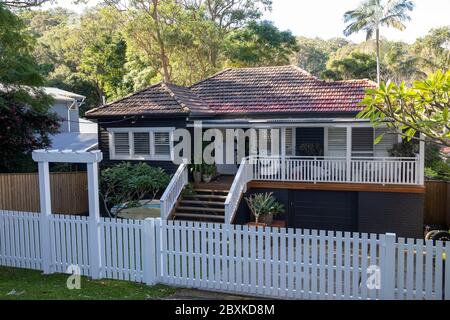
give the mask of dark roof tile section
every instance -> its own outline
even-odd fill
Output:
[[[87,117],[118,116],[144,115],[151,114],[184,114],[190,111],[176,100],[171,92],[164,83],[159,83],[154,85],[123,98],[95,109],[91,110],[86,113]]]
[[[330,82],[319,80],[300,68],[293,66],[246,68],[238,69],[227,69],[188,88],[171,84],[159,83],[114,102],[89,111],[85,116],[92,117],[169,114],[189,114],[193,115],[273,113],[330,112],[359,112],[362,108],[360,102],[364,96],[365,89],[376,87],[376,84],[368,80],[357,80]]]
[[[358,80],[331,82],[319,80],[305,71],[293,66],[283,66],[279,67],[272,67],[229,69],[192,86],[191,90],[200,96],[216,114],[239,113],[291,112],[358,112],[363,108],[358,104],[362,100],[366,88],[375,87],[375,83],[368,80]]]
[[[208,106],[198,95],[193,92],[188,88],[171,84],[165,84],[166,87],[173,93],[173,97],[183,106],[187,107],[193,115],[213,114],[212,110]]]

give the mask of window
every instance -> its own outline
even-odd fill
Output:
[[[285,131],[285,145],[286,155],[291,156],[295,156],[295,128],[286,128]]]
[[[171,132],[175,129],[172,128],[110,128],[110,158],[114,160],[160,160],[167,161],[172,160],[171,154],[172,150]]]
[[[170,136],[169,132],[155,132],[154,135],[154,147],[155,155],[158,156],[170,156]]]
[[[129,155],[130,153],[129,134],[126,132],[119,132],[114,134],[114,140],[115,154],[120,155]]]
[[[137,155],[150,155],[150,133],[148,132],[135,132],[133,133],[134,145],[134,154]]]
[[[328,128],[328,147],[326,151],[326,156],[333,157],[345,157],[346,155],[346,128],[330,128],[332,127]]]
[[[352,128],[352,157],[372,157],[374,153],[374,132],[373,128]]]
[[[282,155],[282,148],[281,144],[282,140],[283,129],[275,128],[277,129],[272,129],[262,130],[259,132],[262,145],[259,145],[260,149],[260,155],[272,155],[272,149],[273,145],[272,144],[272,136],[278,136],[279,140],[278,147],[279,149],[277,153],[273,155]],[[291,156],[295,155],[295,128],[285,128],[285,152],[287,156]]]

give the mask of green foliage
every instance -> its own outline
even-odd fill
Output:
[[[248,206],[252,213],[255,217],[256,223],[259,223],[259,219],[262,215],[271,214],[275,215],[284,212],[284,206],[276,200],[272,192],[268,193],[258,193],[250,195],[249,197],[245,197]]]
[[[444,71],[450,69],[450,26],[443,27],[432,29],[425,37],[417,39],[416,43],[413,45],[412,50],[419,59],[420,66],[425,73],[432,73],[439,70]]]
[[[375,0],[365,0],[354,10],[347,11],[344,15],[344,21],[348,24],[344,31],[346,36],[362,31],[366,32],[366,40],[370,40],[374,35],[376,39],[377,71],[377,79],[380,83],[380,27],[392,27],[403,31],[406,27],[403,22],[412,20],[408,14],[414,7],[413,1],[407,0],[391,0],[387,1]]]
[[[425,177],[429,179],[436,180],[446,181],[450,181],[450,166],[448,163],[441,161],[442,162],[438,162],[434,163],[431,167],[426,167],[425,170]]]
[[[29,85],[38,86],[42,84],[43,80],[37,68],[37,64],[32,55],[34,42],[32,37],[26,32],[24,23],[15,15],[0,3],[0,83],[11,85]]]
[[[388,152],[390,157],[396,157],[401,158],[414,157],[417,155],[419,147],[417,141],[409,140],[403,140],[402,142],[394,145],[393,146]]]
[[[299,49],[295,38],[290,31],[280,31],[269,21],[262,22],[251,22],[244,28],[233,32],[228,40],[230,44],[227,50],[226,55],[229,59],[232,65],[248,67],[260,66],[283,65],[288,64],[291,56]]]
[[[425,167],[429,167],[433,166],[436,162],[441,162],[443,158],[443,156],[441,152],[441,147],[438,145],[433,143],[427,142],[425,146]]]
[[[381,83],[379,88],[367,90],[366,95],[361,104],[367,107],[359,113],[358,117],[370,119],[373,124],[376,125],[383,123],[396,130],[401,129],[405,136],[409,139],[415,139],[417,134],[421,133],[432,142],[445,146],[450,146],[450,128],[449,115],[450,101],[448,95],[450,88],[450,71],[443,73],[439,71],[434,74],[430,75],[428,79],[414,82],[412,87],[407,87],[405,83],[398,85],[392,82]]]
[[[35,149],[47,147],[50,143],[49,134],[57,133],[59,125],[55,114],[47,113],[52,102],[51,98],[35,87],[43,84],[43,79],[39,73],[38,66],[31,53],[34,45],[33,40],[25,30],[25,25],[11,12],[0,4],[0,124],[0,171],[7,172],[22,170],[29,171],[34,167],[30,162],[30,152]]]
[[[147,197],[148,201],[146,203],[151,202],[156,196],[158,192],[169,184],[170,178],[166,172],[160,168],[152,167],[145,163],[141,163],[133,164],[124,162],[101,171],[100,182],[100,190],[105,209],[111,217],[113,215],[111,208],[115,207],[114,216],[124,209],[143,205],[140,201]]]
[[[319,78],[326,69],[328,62],[335,53],[340,49],[349,45],[349,43],[346,39],[339,38],[328,40],[323,40],[318,38],[312,39],[304,37],[297,37],[298,49],[295,57],[298,66],[316,76]]]
[[[376,58],[372,55],[367,54],[359,52],[352,52],[350,55],[342,59],[336,60],[331,60],[326,71],[322,73],[322,78],[330,80],[339,80],[362,79],[364,78],[369,79],[376,79]]]
[[[203,164],[201,168],[202,173],[206,175],[212,176],[216,175],[217,171],[216,165],[214,164]]]

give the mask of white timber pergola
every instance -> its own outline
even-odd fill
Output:
[[[100,220],[99,197],[98,168],[98,163],[102,161],[103,157],[101,152],[97,150],[88,152],[83,151],[61,150],[37,150],[32,152],[32,157],[34,161],[38,162],[40,199],[41,224],[42,228],[41,237],[41,242],[45,249],[42,253],[43,257],[43,271],[47,274],[51,272],[50,267],[51,256],[50,243],[50,238],[48,235],[50,232],[50,219],[52,212],[51,201],[49,163],[87,163],[88,187],[89,213],[90,262],[92,273],[92,278],[96,279],[100,277],[99,271],[101,266],[100,255],[100,235],[99,224]]]

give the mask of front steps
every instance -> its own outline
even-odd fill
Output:
[[[172,215],[173,220],[197,221],[206,222],[225,223],[225,201],[228,194],[228,190],[224,190],[202,189],[196,188],[193,193],[185,194],[181,195]]]

